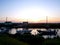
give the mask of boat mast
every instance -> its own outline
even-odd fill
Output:
[[[8,18],[9,17],[6,17],[6,23]]]
[[[48,16],[46,16],[46,29],[48,29]]]
[[[46,16],[46,25],[48,22],[48,16]]]

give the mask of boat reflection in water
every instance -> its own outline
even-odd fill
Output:
[[[22,29],[18,30],[17,29],[17,33],[22,34],[26,34],[31,33],[32,30],[26,29],[27,28],[24,29],[20,30]]]
[[[60,37],[60,29],[47,29],[49,30],[45,29],[39,29],[37,28],[33,29],[35,28],[29,29],[31,28],[28,29],[24,28],[26,29],[21,28],[15,29],[16,28],[10,29],[4,28],[0,28],[0,34],[4,33],[8,32],[6,33],[13,34],[17,34],[15,33],[22,34],[26,34],[24,33],[28,34],[29,33],[33,35],[39,35],[37,34],[42,35],[42,37],[46,38],[44,39],[49,38],[54,38],[58,36]]]
[[[57,37],[57,34],[58,30],[56,29],[48,29],[44,31],[38,30],[36,31],[38,31],[41,36],[42,34],[42,37],[46,38],[44,39],[49,38],[53,38]]]

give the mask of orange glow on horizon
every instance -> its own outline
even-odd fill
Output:
[[[46,19],[40,19],[36,20],[32,19],[26,19],[28,20],[17,18],[19,19],[14,18],[16,19],[10,19],[10,21],[15,22],[26,22],[37,23],[46,23]],[[48,23],[57,23],[58,22],[59,24],[60,21],[58,19],[54,18],[49,18],[48,21]]]
[[[46,23],[46,17],[42,18],[34,18],[28,19],[30,18],[26,19],[22,19],[18,17],[13,17],[15,18],[11,17],[8,17],[8,20],[7,21],[18,22],[24,22],[25,20],[25,22],[38,23]],[[47,21],[48,19],[48,23],[59,23],[60,22],[59,18],[60,20],[60,18],[52,17],[48,17]],[[0,21],[0,22],[4,22],[7,20],[5,18],[1,18]]]
[[[26,19],[14,18],[9,18],[7,21],[16,22],[26,22],[37,23],[46,23],[46,19]],[[48,23],[59,23],[60,22],[58,18],[48,18]],[[7,20],[3,19],[1,20],[0,21],[0,22],[4,22]]]

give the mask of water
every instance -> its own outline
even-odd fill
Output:
[[[36,35],[40,33],[36,30],[46,31],[46,29],[42,29],[36,28],[30,28],[28,29],[24,29],[25,30],[31,30],[31,32],[29,32],[33,35]],[[19,29],[12,28],[14,29],[10,29],[8,33],[11,34],[16,34],[18,30],[19,31],[22,31],[23,29],[23,28],[17,28]],[[42,37],[46,38],[44,39],[49,38],[53,38],[57,36],[51,35],[53,36],[47,35],[43,35]],[[58,30],[56,35],[60,37],[60,29],[49,29],[53,31],[54,30]],[[5,31],[7,29],[4,28],[2,31],[0,28],[0,32],[3,32],[3,30]]]
[[[43,35],[42,37],[46,38],[44,39],[49,38],[53,38],[57,36],[59,36],[60,38],[60,29],[49,29],[53,31],[56,30],[58,30],[56,35],[50,35],[52,36],[48,35]],[[36,28],[31,28],[27,30],[32,30],[31,33],[32,35],[36,35],[40,33],[36,30],[46,31],[46,29],[42,29]],[[22,28],[18,28],[17,31],[24,30]]]

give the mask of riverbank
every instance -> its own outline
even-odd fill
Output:
[[[35,36],[31,35],[33,36],[29,35],[25,35],[27,34],[23,35],[18,36],[20,35],[14,35],[4,34],[0,34],[0,45],[60,45],[60,38],[59,37],[52,39],[44,39],[38,35]]]

